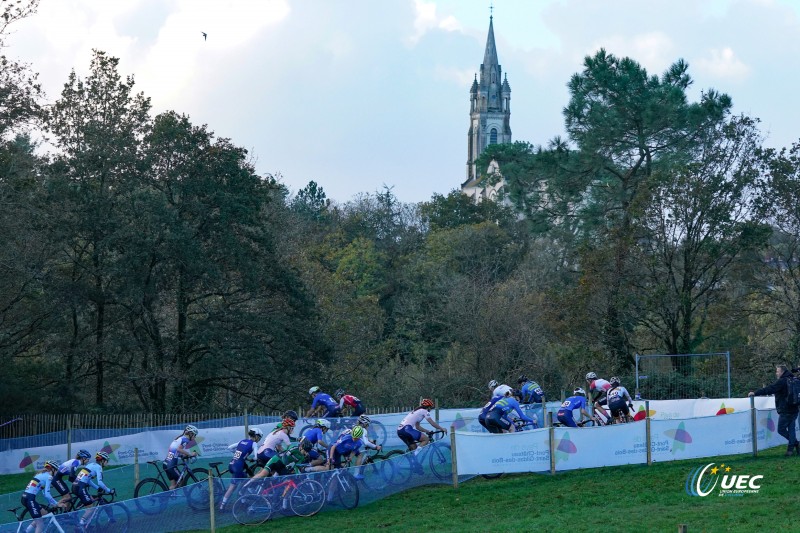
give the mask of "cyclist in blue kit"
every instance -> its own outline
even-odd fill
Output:
[[[115,494],[115,490],[107,486],[103,481],[103,467],[108,464],[109,457],[108,453],[100,451],[95,454],[95,461],[82,466],[79,470],[75,481],[72,486],[72,493],[80,499],[83,504],[88,507],[94,502],[93,497],[88,492],[90,487],[97,489],[102,489],[105,493]],[[84,528],[95,508],[90,507],[84,513],[80,520],[80,525]]]
[[[309,389],[309,393],[313,400],[312,404],[306,415],[307,418],[318,416],[329,418],[341,417],[341,411],[339,411],[339,404],[329,395],[320,391],[320,387],[314,386]],[[325,414],[320,415],[323,411],[325,411]]]
[[[566,399],[561,405],[557,414],[558,421],[569,427],[577,427],[573,413],[576,409],[580,411],[582,421],[583,417],[590,418],[592,417],[586,410],[587,403],[586,396],[586,392],[581,388],[576,388],[573,392],[573,396]]]
[[[541,403],[544,396],[544,392],[540,386],[540,385],[523,374],[518,379],[518,384],[520,385],[521,399],[521,403],[525,404],[532,403]]]
[[[233,478],[223,497],[219,507],[220,511],[224,511],[227,503],[231,495],[235,490],[239,482],[247,477],[246,468],[246,461],[251,455],[255,456],[257,452],[256,444],[263,438],[263,432],[258,428],[251,428],[248,432],[248,438],[242,440],[237,443],[228,446],[228,449],[234,451],[233,456],[229,464],[228,470]]]
[[[348,434],[342,434],[330,448],[327,460],[327,466],[337,468],[341,467],[343,458],[360,455],[363,444],[363,438],[365,434],[364,428],[357,425]],[[363,479],[363,475],[357,474],[353,477],[357,479]]]
[[[505,396],[498,400],[495,404],[489,411],[486,417],[486,427],[492,433],[514,432],[514,425],[507,417],[513,410],[521,420],[532,425],[535,422],[521,410],[519,402],[513,396],[513,391],[508,391]]]
[[[81,449],[76,455],[75,459],[68,460],[59,465],[58,471],[54,474],[53,478],[52,485],[62,497],[60,501],[65,502],[69,501],[71,497],[70,489],[68,488],[64,479],[66,477],[70,482],[74,482],[77,474],[78,467],[86,464],[91,458],[91,454],[87,450]]]
[[[193,442],[199,431],[194,425],[187,425],[182,434],[172,441],[168,449],[168,453],[162,465],[165,472],[170,482],[170,490],[175,489],[180,475],[177,468],[180,457],[187,458],[197,456],[197,452],[188,452],[188,445]]]
[[[63,507],[65,505],[56,501],[50,493],[51,484],[53,479],[53,474],[57,472],[59,468],[59,464],[54,461],[50,460],[45,463],[43,471],[35,475],[28,483],[22,494],[21,502],[28,511],[33,521],[26,531],[30,532],[34,526],[37,532],[41,531],[43,525],[40,519],[42,516],[41,507],[35,498],[40,492],[44,495],[48,502],[53,507],[59,506]]]
[[[323,452],[326,448],[324,436],[330,429],[331,423],[324,419],[317,419],[312,429],[304,433],[300,440],[301,447],[305,441],[310,443],[312,447],[307,450],[307,461],[311,471],[317,471],[326,469],[324,465],[326,458]]]

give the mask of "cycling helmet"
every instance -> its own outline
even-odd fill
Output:
[[[579,387],[573,391],[573,394],[586,396],[586,393],[583,388]]]
[[[363,427],[359,426],[354,426],[351,432],[352,438],[354,439],[358,439],[362,437],[363,437],[364,433],[365,432]]]
[[[597,377],[596,373],[592,372],[590,372],[586,374],[585,379],[588,381],[592,380],[597,379]]]
[[[282,422],[282,427],[287,428],[294,428],[295,426],[295,421],[290,418],[284,418]]]
[[[283,418],[289,418],[295,421],[297,421],[299,417],[296,411],[292,410],[288,410],[283,414]]]
[[[517,399],[521,399],[522,397],[522,392],[518,389],[513,389],[511,392],[511,396],[515,397]]]
[[[263,436],[263,432],[258,428],[251,428],[248,433],[248,435],[255,437],[260,440]]]
[[[198,428],[192,425],[187,425],[184,430],[184,433],[191,433],[195,435],[195,436],[199,433]]]
[[[434,407],[434,402],[430,399],[426,399],[421,400],[420,406],[424,408],[429,409]]]
[[[370,425],[371,421],[369,417],[365,415],[360,415],[358,419],[358,424],[366,428]]]
[[[90,452],[84,449],[81,449],[76,456],[76,458],[81,459],[89,459],[92,457],[91,456]]]
[[[344,394],[344,390],[340,388],[336,390],[335,395],[337,398],[341,398]]]
[[[53,460],[49,460],[47,461],[46,461],[44,466],[46,469],[48,468],[52,470],[54,472],[58,471],[60,464]]]
[[[309,395],[312,395],[320,391],[320,387],[316,386],[314,386],[309,389]]]
[[[609,381],[612,386],[615,385],[619,385],[621,382],[619,377],[613,376],[615,377],[611,377]]]
[[[493,379],[488,383],[488,387],[491,391],[492,390],[498,386],[498,382],[497,381]]]
[[[331,425],[327,420],[321,419],[317,419],[315,422],[315,426],[325,429],[330,429]]]
[[[314,445],[309,440],[303,439],[300,445],[303,450],[307,452],[309,452],[313,449]]]
[[[105,452],[100,451],[95,454],[95,460],[98,461],[102,460],[107,462],[109,459],[109,454]]]
[[[524,374],[523,374],[519,376],[518,380],[518,384],[522,384],[527,382],[528,381],[529,381],[528,377]]]

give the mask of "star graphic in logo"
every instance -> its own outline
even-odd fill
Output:
[[[555,440],[554,446],[555,452],[555,458],[556,462],[563,460],[568,460],[570,454],[571,455],[577,453],[577,446],[570,440],[568,432],[565,432],[563,438]],[[549,447],[549,440],[544,440],[543,443]]]
[[[25,452],[23,458],[19,464],[19,468],[24,469],[25,472],[35,472],[35,464],[36,460],[38,460],[40,456],[36,455],[31,456],[28,452]]]
[[[120,444],[111,444],[106,440],[103,447],[99,451],[109,454],[109,459],[114,461],[118,461],[114,454],[114,453],[120,446]]]
[[[716,414],[717,416],[729,414],[733,413],[735,410],[734,408],[725,406],[724,402],[723,402],[720,407]]]
[[[711,469],[711,474],[712,474],[716,475],[719,469],[716,467],[715,467]]]
[[[673,454],[679,451],[685,450],[685,445],[693,442],[690,434],[686,431],[684,422],[681,422],[676,429],[668,430],[664,432],[665,435],[673,440],[673,445],[671,451]]]

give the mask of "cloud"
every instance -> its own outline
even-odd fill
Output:
[[[630,57],[646,68],[650,74],[660,73],[674,62],[674,45],[669,36],[659,31],[635,35],[629,37],[618,35],[602,38],[594,43],[590,48],[587,55],[592,55],[602,48],[618,57]]]
[[[432,30],[437,29],[450,32],[457,31],[463,31],[462,25],[453,15],[443,16],[437,15],[435,3],[422,0],[414,0],[415,16],[413,25],[414,29],[414,33],[407,39],[409,45],[416,45],[425,34]]]
[[[475,74],[474,69],[460,69],[453,67],[446,67],[439,65],[435,69],[435,76],[439,79],[450,81],[456,83],[459,87],[469,88],[474,80]]]
[[[739,81],[746,79],[751,71],[750,67],[743,62],[737,57],[732,48],[727,47],[720,49],[711,49],[709,53],[710,57],[701,58],[695,61],[694,63],[700,71],[717,78]]]

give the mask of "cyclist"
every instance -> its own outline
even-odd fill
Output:
[[[578,409],[581,415],[581,420],[591,418],[591,416],[586,409],[587,404],[586,393],[581,387],[574,389],[573,396],[566,399],[561,405],[557,414],[558,421],[569,427],[577,427],[574,417],[574,411]]]
[[[630,415],[630,409],[633,409],[632,399],[629,393],[625,387],[621,385],[621,380],[617,377],[611,377],[609,381],[611,386],[607,393],[608,405],[612,419],[617,417],[620,413],[624,413],[626,421]]]
[[[55,461],[49,460],[45,462],[43,471],[35,475],[28,483],[22,495],[21,500],[22,505],[27,509],[33,521],[31,525],[27,528],[26,532],[31,533],[34,527],[37,533],[41,532],[43,524],[40,519],[42,516],[41,507],[35,497],[41,492],[52,507],[65,507],[64,503],[57,502],[50,493],[51,484],[53,479],[53,475],[59,470],[59,464]]]
[[[500,398],[488,412],[486,416],[486,427],[492,433],[515,432],[514,424],[509,420],[509,416],[512,411],[521,419],[525,422],[532,425],[535,422],[521,410],[520,405],[513,395],[514,390],[507,392]]]
[[[314,451],[313,446],[309,441],[302,441],[297,445],[293,445],[283,452],[272,457],[265,466],[265,470],[268,476],[281,476],[285,475],[298,474],[304,471],[308,471],[306,467],[302,467],[303,464],[307,463],[310,457],[310,452]]]
[[[94,501],[92,497],[88,492],[90,487],[107,493],[114,494],[115,490],[108,487],[103,481],[103,467],[108,464],[109,457],[108,453],[100,451],[95,454],[95,461],[86,464],[81,467],[72,486],[72,493],[86,506],[90,506]],[[89,507],[80,519],[80,526],[85,527],[94,509]]]
[[[488,430],[489,429],[486,425],[486,417],[488,413],[494,406],[497,401],[504,397],[504,395],[495,395],[494,390],[496,387],[497,381],[492,380],[489,384],[492,391],[490,400],[484,405],[479,414],[478,419],[481,426]],[[495,383],[495,388],[490,386]]]
[[[382,446],[371,440],[367,437],[367,430],[371,422],[368,416],[362,414],[358,419],[356,426],[361,426],[364,430],[363,446],[368,449],[373,449],[379,452],[382,450]],[[359,454],[357,461],[357,465],[360,466],[366,458],[366,454]],[[348,434],[352,432],[352,428],[343,430],[342,434]]]
[[[538,383],[530,379],[524,374],[518,377],[518,384],[520,385],[521,399],[521,403],[525,404],[532,403],[542,403],[544,396],[544,392]]]
[[[333,418],[340,417],[339,404],[329,395],[320,391],[319,386],[314,386],[309,389],[309,393],[313,399],[312,404],[306,415],[307,419],[313,417],[325,411],[324,417],[329,418]]]
[[[276,429],[265,439],[263,444],[259,447],[257,455],[257,464],[264,467],[271,458],[287,448],[290,444],[290,436],[295,426],[294,420],[287,418],[280,423],[281,427]],[[253,477],[256,478],[267,476],[266,470],[262,470]]]
[[[76,455],[75,459],[68,460],[59,465],[58,471],[54,475],[52,485],[62,497],[60,501],[66,503],[71,499],[71,495],[70,490],[63,479],[66,475],[70,482],[75,482],[76,472],[78,467],[86,464],[91,458],[91,453],[82,448]]]
[[[180,475],[177,469],[179,458],[189,458],[198,456],[196,451],[192,452],[188,451],[188,447],[195,439],[199,431],[194,425],[187,425],[182,434],[172,441],[168,449],[168,453],[163,463],[163,468],[170,482],[169,490],[173,490],[177,487],[177,483]]]
[[[343,389],[339,389],[335,392],[335,396],[339,399],[338,409],[340,413],[344,411],[345,406],[352,410],[352,416],[359,416],[364,414],[366,410],[360,399],[352,395],[345,394]]]
[[[237,443],[228,446],[228,449],[234,451],[233,456],[229,464],[228,470],[233,478],[223,497],[219,508],[223,512],[230,497],[235,490],[240,480],[247,478],[246,467],[246,461],[251,454],[256,455],[256,444],[263,438],[263,432],[258,428],[250,428],[248,432],[248,438],[242,440]]]
[[[494,390],[499,384],[496,380],[492,379],[488,384],[488,387],[490,391],[494,391]]]
[[[327,460],[327,466],[337,468],[342,467],[342,459],[360,455],[364,439],[365,431],[363,427],[356,425],[350,432],[341,434],[337,440],[330,448]],[[363,475],[357,474],[353,477],[357,479],[363,479]]]
[[[607,405],[607,391],[611,388],[611,384],[606,380],[598,377],[593,371],[586,374],[586,380],[589,386],[589,393],[594,404],[594,408],[602,414],[606,421],[610,420],[610,416],[603,406]]]
[[[417,449],[417,445],[422,446],[427,445],[430,441],[427,430],[420,424],[424,420],[438,430],[447,433],[447,430],[438,424],[430,415],[430,409],[434,407],[433,401],[426,398],[421,401],[420,405],[403,418],[397,429],[397,435],[408,447],[412,451]]]
[[[309,466],[314,467],[323,467],[318,470],[325,470],[324,464],[327,460],[321,451],[326,449],[324,439],[324,435],[330,431],[330,422],[324,419],[317,419],[314,424],[313,428],[305,433],[300,440],[301,445],[305,442],[309,442],[312,447],[308,450]]]

